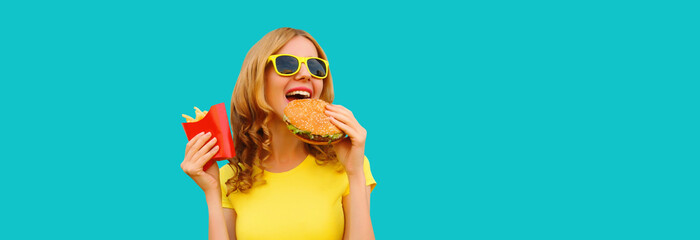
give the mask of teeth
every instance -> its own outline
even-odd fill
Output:
[[[299,95],[301,95],[308,98],[309,96],[310,98],[310,93],[305,91],[292,91],[294,92],[287,93],[286,96]]]

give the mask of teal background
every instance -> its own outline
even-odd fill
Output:
[[[383,3],[378,1],[339,3],[300,1],[277,2],[111,1],[0,2],[0,70],[2,110],[2,194],[0,234],[6,239],[70,238],[75,239],[204,239],[207,235],[207,215],[204,194],[180,169],[186,142],[180,114],[225,101],[227,107],[244,55],[268,31],[287,26],[310,31],[328,54],[335,81],[336,103],[349,107],[368,132],[367,153],[378,185],[372,194],[371,215],[377,239],[700,239],[699,209],[698,68],[698,4],[676,1],[493,1],[461,4],[445,1]]]

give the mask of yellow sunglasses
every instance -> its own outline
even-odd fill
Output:
[[[316,78],[323,79],[327,77],[328,73],[328,61],[317,57],[299,57],[294,55],[286,54],[279,54],[275,55],[271,55],[268,59],[268,62],[272,62],[276,72],[282,76],[290,76],[296,74],[300,69],[301,63],[304,63],[306,65],[307,69],[312,76]]]

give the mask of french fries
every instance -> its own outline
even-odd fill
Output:
[[[193,118],[188,115],[184,114],[182,114],[182,117],[184,117],[188,123],[191,122],[196,122],[204,118],[208,112],[209,111],[204,111],[202,112],[199,108],[195,107],[194,107],[196,115],[196,118]]]

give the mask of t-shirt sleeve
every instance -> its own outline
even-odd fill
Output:
[[[221,189],[222,203],[222,207],[226,208],[230,208],[233,209],[233,206],[226,193],[227,193],[227,187],[225,183],[229,179],[233,176],[233,169],[227,164],[225,165],[219,169],[219,177]]]
[[[364,173],[365,175],[366,185],[371,187],[370,188],[370,193],[374,189],[377,184],[371,172],[370,164],[368,159],[365,155],[363,166]],[[350,194],[349,184],[343,196],[346,196]]]

